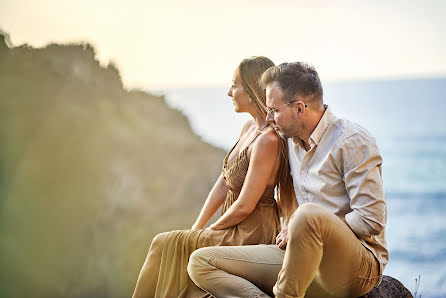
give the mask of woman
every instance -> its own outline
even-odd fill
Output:
[[[222,173],[212,189],[198,217],[191,230],[182,230],[159,234],[153,240],[147,257],[139,276],[133,297],[171,297],[186,296],[190,288],[194,286],[187,274],[187,265],[190,254],[201,246],[274,244],[276,236],[280,230],[280,215],[286,222],[296,206],[288,161],[288,154],[285,140],[281,139],[265,120],[266,116],[265,93],[258,83],[261,74],[268,68],[274,65],[272,61],[265,57],[252,57],[242,61],[234,72],[233,83],[228,93],[232,99],[237,113],[248,112],[253,118],[244,125],[237,142],[224,159]],[[223,204],[222,216],[207,229],[203,229],[208,221]],[[276,185],[278,189],[277,203],[274,196]]]

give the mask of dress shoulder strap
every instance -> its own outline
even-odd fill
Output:
[[[262,129],[258,130],[258,131],[256,135],[248,145],[247,147],[248,149],[251,145],[257,138],[261,133],[268,125],[267,123]]]
[[[226,155],[223,161],[224,164],[228,163],[227,162],[227,160],[232,152],[235,148],[239,142],[240,140],[240,138],[239,138],[234,145]]]

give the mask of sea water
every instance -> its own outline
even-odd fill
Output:
[[[390,258],[384,273],[400,280],[413,294],[415,290],[415,279],[422,278],[417,292],[424,297],[446,297],[446,102],[446,79],[424,79],[418,80],[356,82],[324,82],[324,102],[330,106],[337,115],[358,122],[374,135],[383,158],[383,178],[388,208],[388,218],[386,232]],[[246,120],[250,119],[249,115],[235,113],[232,101],[227,95],[227,88],[217,87],[213,88],[188,88],[163,90],[169,105],[180,110],[187,116],[194,131],[206,141],[227,150],[233,145],[239,135],[241,127]]]

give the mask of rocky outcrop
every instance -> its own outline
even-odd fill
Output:
[[[113,64],[103,67],[96,58],[94,48],[88,44],[50,45],[43,48],[34,48],[27,45],[11,46],[8,35],[0,30],[0,297],[129,297],[152,239],[157,233],[191,226],[216,179],[220,174],[224,151],[203,142],[193,131],[185,115],[169,107],[163,98],[140,91],[124,89],[118,70]]]
[[[376,288],[367,294],[360,298],[399,298],[414,297],[411,293],[401,282],[396,279],[389,276],[383,276],[383,280],[379,287]]]

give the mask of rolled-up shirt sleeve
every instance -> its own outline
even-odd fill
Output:
[[[382,159],[373,137],[368,134],[354,134],[344,140],[339,148],[338,157],[341,164],[346,190],[350,198],[350,206],[352,211],[346,214],[345,218],[347,222],[356,235],[363,239],[371,236],[380,234],[384,228],[386,223],[387,212],[384,189],[382,180],[381,171]]]

